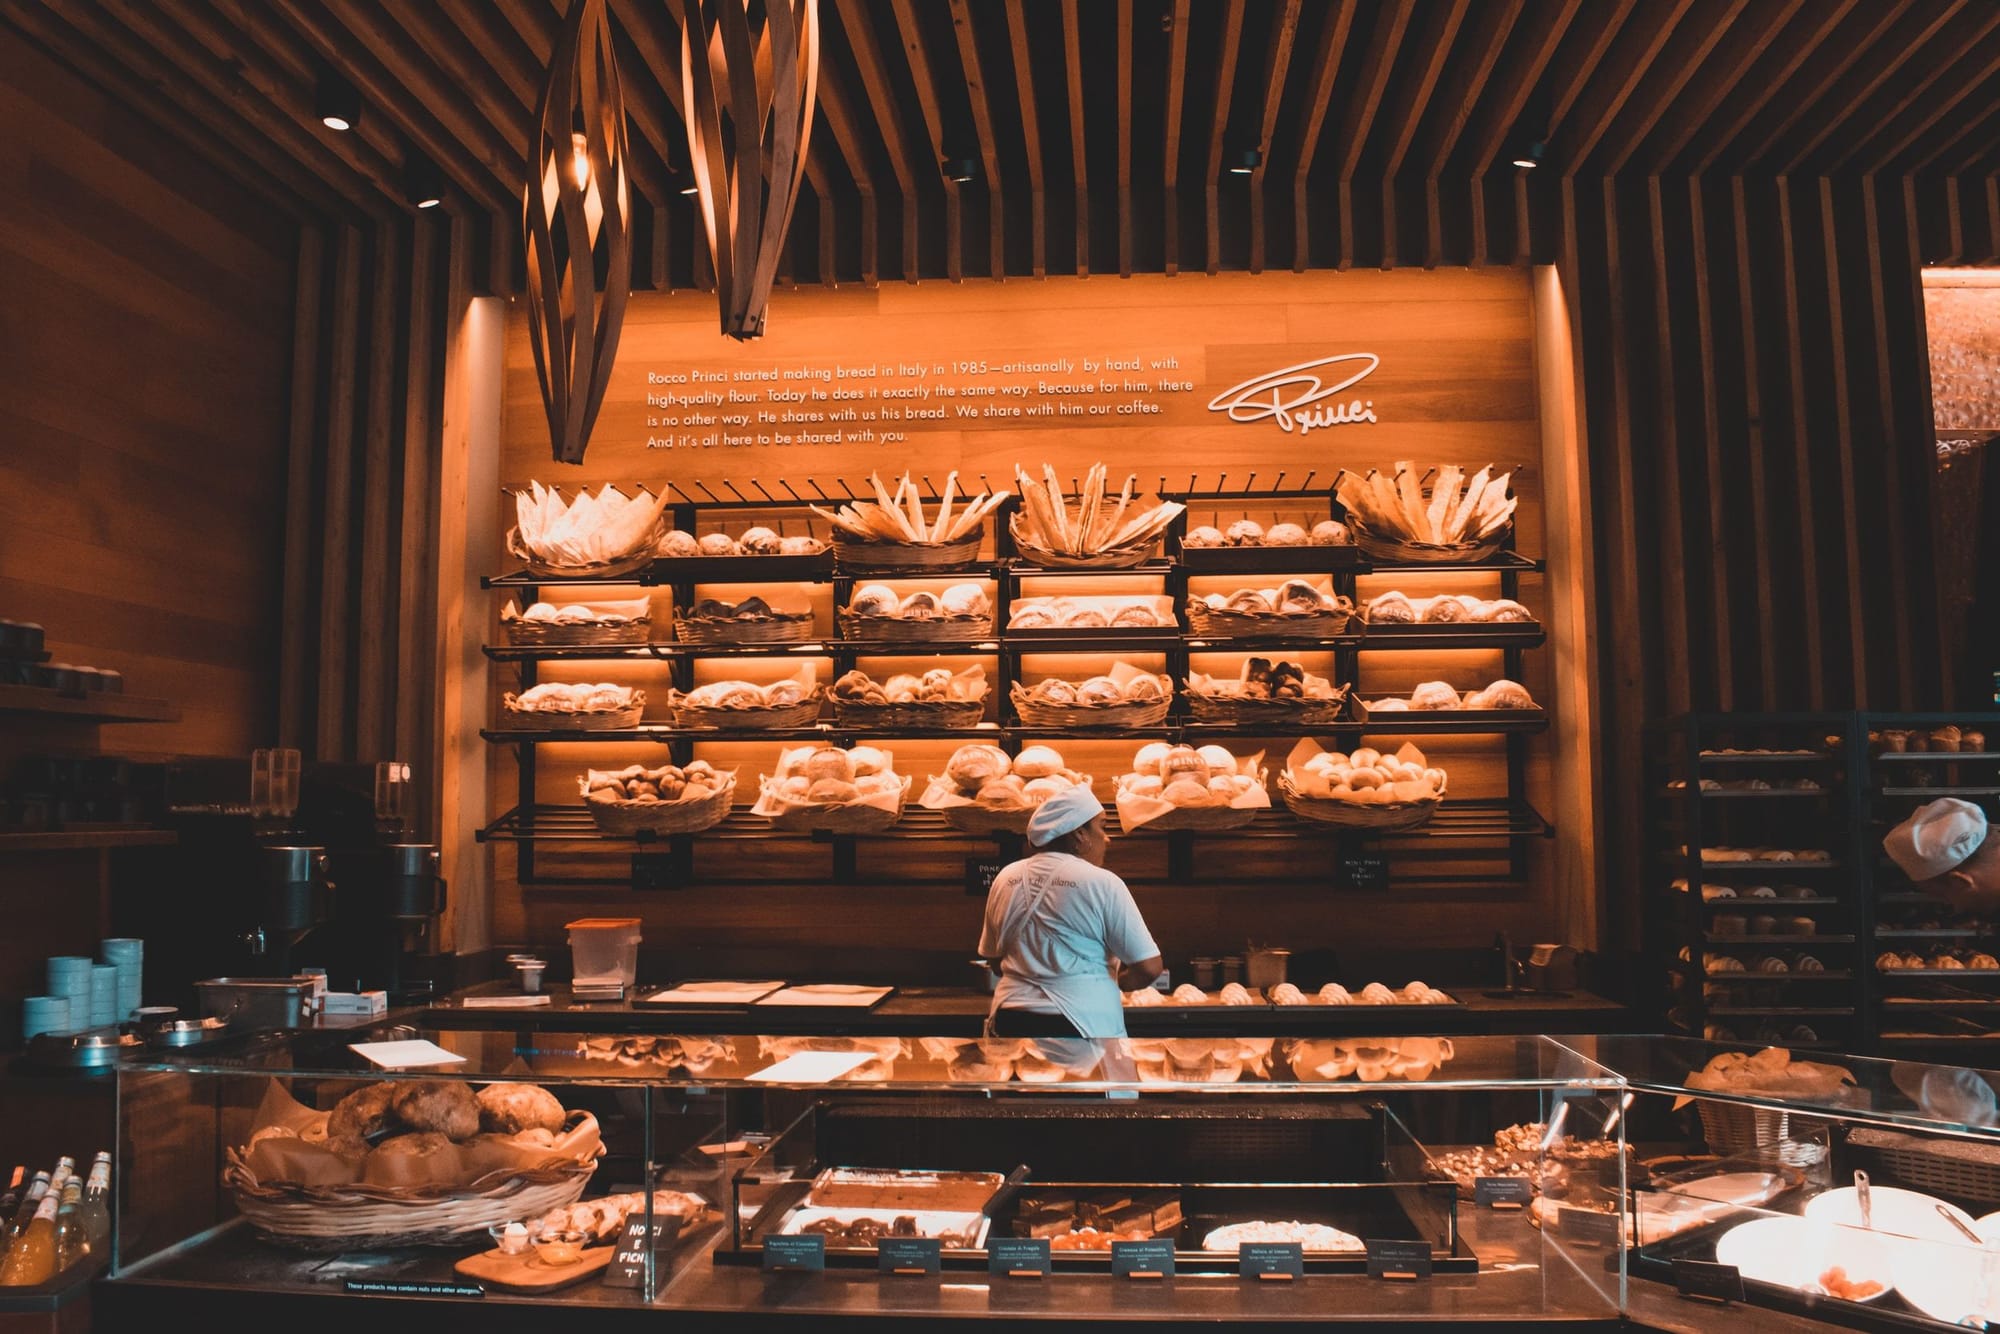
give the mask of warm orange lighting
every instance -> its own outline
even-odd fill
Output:
[[[577,186],[580,190],[588,188],[590,172],[587,137],[582,133],[573,133],[573,172]]]

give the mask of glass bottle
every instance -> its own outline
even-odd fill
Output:
[[[66,1271],[87,1257],[90,1249],[82,1216],[82,1184],[73,1176],[64,1186],[56,1217],[56,1273]]]
[[[0,1254],[4,1254],[9,1238],[11,1220],[21,1204],[23,1195],[22,1185],[26,1171],[25,1165],[16,1165],[5,1191],[0,1193]]]
[[[20,1236],[0,1260],[0,1286],[32,1286],[46,1282],[56,1271],[56,1236],[57,1198],[52,1192],[42,1196],[33,1216]]]
[[[81,1216],[89,1248],[93,1254],[103,1254],[108,1246],[111,1225],[109,1197],[110,1163],[107,1155],[101,1155],[94,1164],[83,1193]]]
[[[6,1224],[5,1242],[10,1247],[22,1234],[28,1226],[41,1200],[49,1191],[51,1178],[49,1172],[37,1172],[25,1196]]]

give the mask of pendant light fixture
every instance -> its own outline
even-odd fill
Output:
[[[819,32],[818,0],[686,0],[682,55],[682,78],[691,168],[715,272],[723,334],[745,340],[762,335],[769,295],[804,173],[816,97]]]
[[[613,366],[630,288],[630,213],[626,125],[605,0],[572,0],[538,106],[528,157],[531,175],[524,196],[524,246],[531,340],[556,461],[581,463]]]

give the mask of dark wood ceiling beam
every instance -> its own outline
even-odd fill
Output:
[[[297,182],[245,155],[200,117],[113,57],[97,42],[63,21],[42,0],[0,0],[0,18],[33,44],[69,66],[108,95],[186,143],[212,167],[286,215],[305,224],[315,220],[334,202],[320,183],[312,182],[303,194]]]
[[[961,192],[959,184],[943,173],[941,163],[945,135],[936,82],[923,42],[917,16],[911,0],[892,0],[897,29],[911,73],[928,136],[930,171],[936,176],[944,191],[946,206],[946,271],[948,279],[955,283],[963,278],[962,252]]]
[[[561,14],[543,0],[486,0],[487,4],[512,28],[531,54],[537,67],[535,80],[538,87],[544,77],[554,49],[555,40],[560,27]]]
[[[1046,184],[1042,159],[1043,149],[1033,79],[1033,71],[1024,8],[1018,4],[1005,5],[1019,113],[1022,125],[1031,195],[1032,275],[1040,279],[1046,275]],[[1175,0],[1183,18],[1188,0]]]
[[[1413,14],[1413,0],[1389,0],[1372,31],[1350,102],[1350,109],[1342,128],[1337,183],[1340,253],[1337,267],[1347,268],[1354,262],[1355,250],[1352,217],[1352,182],[1391,74],[1395,56]]]
[[[1949,115],[1958,117],[1960,123],[1982,119],[1978,113],[1967,114],[1964,108],[1982,89],[1989,89],[1996,74],[2000,74],[2000,51],[1989,38],[1995,27],[2000,25],[2000,6],[1995,6],[1980,34],[1962,46],[1954,43],[1950,49],[1964,54],[1947,65],[1934,65],[1925,71],[1920,99],[1909,99],[1887,120],[1875,122],[1881,127],[1857,147],[1837,158],[1839,168],[1858,161],[1863,175],[1880,174]]]
[[[1128,278],[1132,271],[1132,200],[1131,187],[1132,135],[1136,109],[1133,104],[1133,63],[1132,0],[1117,0],[1116,41],[1117,90],[1115,103],[1118,111],[1117,191],[1119,273]]]
[[[1182,120],[1184,108],[1190,13],[1189,0],[1173,0],[1168,20],[1170,24],[1168,66],[1166,70],[1163,129],[1163,270],[1168,277],[1179,272],[1179,209],[1178,198]]]
[[[1468,0],[1453,0],[1448,7],[1435,11],[1434,23],[1417,40],[1418,49],[1426,53],[1414,77],[1405,79],[1385,121],[1393,130],[1381,175],[1382,235],[1380,262],[1383,268],[1393,267],[1397,258],[1399,229],[1396,219],[1396,180],[1432,99],[1432,95],[1451,54],[1455,38],[1465,18]]]
[[[1486,115],[1483,129],[1474,137],[1472,153],[1465,159],[1468,173],[1479,178],[1495,164],[1508,137],[1522,129],[1521,121],[1548,65],[1571,27],[1583,0],[1562,0],[1548,15],[1547,23],[1526,49],[1524,59],[1515,62],[1502,71],[1492,109]],[[1546,136],[1549,126],[1539,125],[1532,128],[1535,135]]]
[[[1753,67],[1770,49],[1777,36],[1801,9],[1806,0],[1765,0],[1762,11],[1736,22],[1737,39],[1730,43],[1724,57],[1701,63],[1684,94],[1686,99],[1667,122],[1654,152],[1648,157],[1650,175],[1664,172],[1713,118],[1724,101],[1743,84]]]
[[[1552,141],[1583,93],[1593,73],[1599,69],[1634,8],[1635,0],[1613,0],[1613,4],[1593,3],[1586,12],[1601,19],[1596,30],[1579,30],[1583,47],[1558,63],[1555,76],[1560,80],[1545,109],[1546,123],[1535,126],[1544,141]]]
[[[1996,169],[1995,145],[2000,143],[2000,107],[1996,107],[1991,113],[1970,118],[1957,134],[1933,148],[1926,156],[1911,164],[1908,174],[1917,175],[1934,169],[1946,176],[1957,177],[1976,174],[1989,175]],[[1962,144],[1971,144],[1970,150],[1953,154]],[[2000,212],[1991,219],[1996,226],[2000,226]]]
[[[883,59],[875,42],[866,7],[862,0],[838,0],[840,19],[876,124],[881,135],[902,194],[902,276],[905,281],[913,283],[919,279],[919,204],[917,182],[925,168],[910,152],[898,115]]]
[[[1477,23],[1458,47],[1471,58],[1453,62],[1452,75],[1434,100],[1446,114],[1433,118],[1433,130],[1422,155],[1425,179],[1432,183],[1441,178],[1498,63],[1509,34],[1519,22],[1525,0],[1491,0],[1480,8]],[[1484,163],[1475,165],[1475,173],[1484,173]]]
[[[1075,271],[1078,277],[1088,276],[1090,269],[1090,248],[1087,147],[1082,89],[1082,62],[1078,0],[1063,0],[1063,12],[1066,92],[1070,118],[1072,167],[1075,180]]]
[[[1314,53],[1312,81],[1306,96],[1306,123],[1302,131],[1294,170],[1293,191],[1294,225],[1293,271],[1304,272],[1309,260],[1309,177],[1332,98],[1333,87],[1355,12],[1356,0],[1336,0],[1336,7],[1326,21]]]
[[[950,0],[950,9],[961,67],[966,81],[974,131],[980,143],[989,209],[989,277],[1003,281],[1006,274],[1004,234],[1004,183],[1000,172],[998,150],[989,100],[989,93],[979,53],[968,0]]]
[[[1233,84],[1240,45],[1245,0],[1227,0],[1223,15],[1223,34],[1217,61],[1216,87],[1209,141],[1205,158],[1204,194],[1205,206],[1205,271],[1212,274],[1219,271],[1220,257],[1219,189],[1222,157],[1233,92]]]
[[[860,279],[865,286],[872,287],[879,282],[879,227],[877,191],[870,159],[870,146],[862,136],[847,93],[844,74],[823,52],[819,74],[818,101],[832,137],[840,149],[859,197],[861,252]]]
[[[1669,40],[1674,29],[1691,5],[1693,0],[1655,0],[1642,10],[1643,22],[1626,26],[1608,58],[1598,67],[1573,108],[1573,118],[1558,119],[1549,148],[1564,174],[1575,174],[1584,166]]]
[[[1273,32],[1264,63],[1264,98],[1260,114],[1257,145],[1262,156],[1250,175],[1250,272],[1261,273],[1265,266],[1267,237],[1265,185],[1283,92],[1286,83],[1301,10],[1300,0],[1284,0],[1273,24]]]
[[[523,106],[460,30],[447,21],[435,3],[397,3],[386,4],[382,12],[411,44],[470,99],[473,110],[509,144],[527,144],[534,105]]]
[[[498,7],[490,1],[479,5],[464,4],[445,7],[442,12],[445,21],[453,22],[460,33],[518,101],[523,102],[531,114],[546,70],[548,54],[537,57],[532,46],[520,36],[514,25],[494,13]],[[543,35],[540,40],[544,53],[552,49],[552,35]]]
[[[1604,173],[1618,175],[1687,88],[1699,69],[1726,68],[1727,61],[1710,61],[1722,39],[1732,35],[1750,0],[1716,0],[1713,12],[1700,14],[1673,32],[1652,73],[1634,95],[1628,111],[1620,120],[1618,136],[1607,143]],[[1753,45],[1748,42],[1732,43],[1730,51]]]
[[[613,19],[613,48],[622,76],[620,85],[628,121],[653,152],[651,156],[633,153],[629,164],[634,183],[654,208],[664,207],[670,193],[665,177],[668,164],[674,161],[676,144],[685,153],[685,134],[681,118],[664,93],[667,85],[661,72],[651,67],[630,35]],[[528,126],[524,121],[521,139],[527,140]]]
[[[1756,118],[1810,58],[1815,56],[1861,0],[1817,0],[1794,31],[1787,31],[1782,42],[1775,43],[1775,68],[1756,69],[1702,124],[1693,126],[1689,143],[1704,143],[1688,170],[1696,174],[1705,173],[1721,154],[1740,141]],[[1674,151],[1676,156],[1689,147],[1684,145]]]
[[[281,71],[287,81],[310,93],[327,62],[306,40],[277,16],[268,0],[208,0],[205,6],[253,41],[257,50]],[[401,161],[408,141],[383,117],[364,117],[348,134],[390,160]],[[191,10],[197,6],[188,5],[180,8]]]

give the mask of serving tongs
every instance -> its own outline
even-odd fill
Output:
[[[1872,1230],[1872,1200],[1868,1175],[1864,1170],[1856,1169],[1853,1176],[1856,1198],[1861,1220],[1861,1225],[1864,1230]]]

